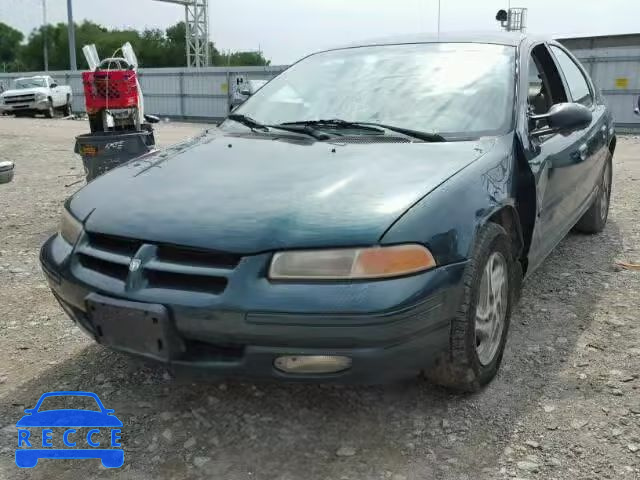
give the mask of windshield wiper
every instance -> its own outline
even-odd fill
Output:
[[[293,124],[285,123],[283,124],[273,125],[269,125],[269,127],[286,131],[297,133],[301,133],[306,134],[316,139],[321,141],[328,140],[332,138],[332,136],[326,133],[321,132],[314,128],[310,125],[302,124]]]
[[[291,122],[284,123],[281,125],[304,125],[321,127],[324,126],[334,128],[343,128],[347,129],[351,128],[380,133],[384,133],[384,130],[388,130],[402,134],[406,136],[429,142],[446,142],[445,138],[438,134],[414,130],[372,122],[354,122],[338,119],[333,119],[329,120],[314,120]]]
[[[291,125],[265,125],[245,115],[239,114],[231,114],[226,118],[240,123],[246,126],[252,130],[261,130],[265,132],[269,132],[271,128],[298,133],[306,134],[318,140],[327,140],[331,138],[331,136],[325,133],[319,132],[315,129],[306,125],[297,126]]]
[[[227,118],[242,124],[248,127],[253,130],[257,130],[258,129],[263,131],[268,132],[269,130],[268,126],[264,125],[250,117],[240,114],[230,114]]]
[[[351,122],[340,119],[330,119],[326,120],[308,120],[302,121],[286,122],[279,125],[301,125],[319,127],[328,127],[349,129],[349,128],[379,133],[384,133],[384,130],[370,126],[366,126],[362,123],[358,122]]]
[[[408,129],[402,127],[392,126],[384,124],[371,122],[364,122],[362,123],[357,123],[360,125],[368,125],[375,126],[399,133],[404,135],[422,140],[428,142],[446,142],[447,140],[440,134]]]

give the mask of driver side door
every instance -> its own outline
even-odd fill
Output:
[[[527,152],[527,160],[536,180],[536,220],[529,254],[531,270],[535,269],[567,234],[588,208],[594,185],[594,171],[601,169],[604,142],[601,129],[604,120],[596,108],[594,96],[590,86],[586,98],[574,99],[565,79],[565,74],[558,67],[558,63],[546,44],[538,44],[531,50],[528,65],[529,90],[528,103],[529,112],[535,114],[546,113],[554,104],[579,100],[593,111],[593,120],[587,128],[567,134],[558,133],[530,139],[530,148]],[[545,126],[529,122],[529,133],[534,129]]]

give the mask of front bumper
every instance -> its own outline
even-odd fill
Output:
[[[0,103],[0,112],[5,113],[19,113],[40,112],[48,110],[48,99],[34,101],[14,103]]]
[[[459,303],[465,263],[451,265],[413,276],[379,281],[324,284],[271,283],[263,275],[269,255],[246,257],[225,291],[221,295],[194,296],[174,291],[124,291],[98,278],[79,275],[73,265],[72,247],[55,234],[41,249],[41,263],[53,293],[72,320],[90,336],[98,340],[87,306],[87,298],[92,294],[119,300],[164,306],[168,310],[173,330],[185,349],[167,360],[148,352],[128,352],[167,363],[176,372],[200,373],[210,376],[232,376],[274,378],[281,380],[362,383],[382,383],[415,375],[431,366],[448,347],[450,324]],[[352,361],[350,369],[334,374],[285,374],[274,367],[275,358],[285,355],[336,355],[349,357]]]

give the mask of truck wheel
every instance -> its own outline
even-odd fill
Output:
[[[609,153],[603,172],[598,191],[590,207],[576,225],[574,229],[582,233],[593,234],[600,233],[605,228],[608,217],[611,193],[612,185],[612,155]]]
[[[53,101],[49,100],[47,105],[47,109],[45,110],[44,114],[46,118],[53,118],[55,113],[53,105]]]
[[[427,378],[439,385],[452,389],[465,392],[476,392],[495,377],[502,359],[506,341],[512,306],[516,297],[514,293],[517,284],[516,277],[518,270],[512,257],[509,236],[502,226],[489,222],[479,232],[473,255],[464,272],[462,299],[458,311],[451,325],[449,348],[433,369],[426,373]]]
[[[67,98],[66,103],[63,108],[63,115],[66,116],[70,116],[72,113],[72,105],[71,100],[69,95],[67,95]]]

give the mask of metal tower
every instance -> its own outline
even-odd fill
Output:
[[[155,0],[167,3],[182,4],[185,8],[186,40],[186,48],[187,66],[197,68],[209,66],[210,61],[209,48],[209,29],[208,0]]]

